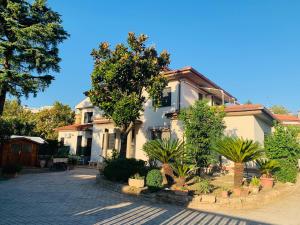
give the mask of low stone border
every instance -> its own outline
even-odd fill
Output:
[[[296,185],[285,185],[282,189],[278,190],[274,189],[266,191],[262,191],[256,195],[249,195],[245,197],[234,197],[224,198],[211,195],[185,196],[177,195],[172,191],[165,191],[165,190],[154,193],[143,193],[146,188],[140,189],[136,188],[123,184],[112,182],[105,179],[100,175],[97,175],[96,181],[98,185],[109,190],[124,194],[138,197],[148,202],[157,203],[165,203],[174,204],[182,206],[193,209],[203,210],[220,209],[222,210],[227,209],[248,209],[260,207],[288,194],[292,193],[295,189]]]

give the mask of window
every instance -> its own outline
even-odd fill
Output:
[[[202,93],[198,93],[198,100],[203,100],[203,94]]]
[[[21,150],[21,146],[22,148],[21,144],[12,144],[11,147],[12,152],[15,153],[19,153]]]
[[[27,152],[27,153],[31,152],[32,148],[32,145],[30,144],[23,144],[22,148],[22,152],[25,152],[23,153]]]
[[[115,148],[115,144],[116,134],[114,133],[109,133],[108,136],[108,149],[114,149]]]
[[[169,87],[167,88],[166,88],[163,90],[162,97],[160,101],[161,105],[160,103],[160,107],[166,107],[171,106],[171,88]],[[153,99],[153,104],[155,101],[155,99]]]
[[[151,130],[151,140],[161,139],[162,137],[162,131],[160,130]]]
[[[60,145],[63,146],[64,146],[64,137],[61,137],[60,141]]]
[[[84,123],[90,123],[94,120],[92,120],[93,114],[93,112],[85,112],[84,115]]]

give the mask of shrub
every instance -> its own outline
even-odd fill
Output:
[[[2,170],[2,174],[13,174],[18,173],[22,170],[22,166],[17,164],[6,164],[8,165],[3,166]]]
[[[154,169],[150,171],[149,171],[146,178],[146,185],[148,186],[149,190],[154,191],[161,189],[163,187],[162,182],[163,182],[163,178],[161,173],[158,169]]]
[[[250,182],[250,186],[255,187],[259,187],[261,182],[259,181],[261,180],[256,177],[253,177]]]
[[[145,161],[141,160],[137,160],[132,158],[131,159],[123,158],[120,158],[116,159],[107,161],[107,165],[104,169],[103,173],[106,178],[113,181],[120,181],[127,182],[130,177],[135,174],[138,173],[145,176],[146,172]]]
[[[296,165],[295,167],[295,163],[291,162],[291,160],[278,160],[280,167],[280,169],[279,170],[275,172],[275,176],[278,181],[283,182],[290,182],[295,183],[297,179],[298,170]]]
[[[279,170],[280,166],[278,162],[279,161],[274,160],[260,159],[255,161],[262,175],[266,177],[272,177],[272,176],[275,172]]]
[[[201,179],[200,181],[195,184],[195,193],[198,194],[208,194],[212,192],[213,186],[211,185],[209,180],[205,179]]]

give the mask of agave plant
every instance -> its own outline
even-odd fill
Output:
[[[143,151],[145,152],[150,159],[154,159],[159,161],[163,164],[162,166],[163,172],[164,174],[169,176],[174,177],[173,171],[171,165],[170,167],[170,162],[175,161],[175,159],[177,159],[181,158],[184,153],[184,146],[183,142],[177,139],[158,139],[156,140],[152,140],[145,143],[143,147]]]
[[[274,160],[260,159],[255,161],[262,175],[266,177],[271,178],[274,172],[276,172],[279,168],[280,167],[278,161]]]
[[[264,152],[261,148],[260,144],[251,140],[244,140],[243,138],[233,137],[224,137],[216,142],[213,147],[213,151],[214,150],[226,158],[234,162],[234,186],[238,187],[242,185],[244,168],[244,163],[257,160],[264,156]]]
[[[197,167],[193,165],[184,164],[184,163],[176,161],[176,162],[171,164],[173,170],[178,178],[177,179],[177,184],[182,186],[183,185],[185,184],[186,180],[191,174],[191,173],[197,169]]]

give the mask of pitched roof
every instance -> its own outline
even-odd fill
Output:
[[[219,86],[208,78],[202,74],[192,67],[191,66],[187,66],[180,69],[166,71],[165,70],[164,75],[171,75],[169,76],[180,74],[185,72],[189,72],[196,75],[213,87],[217,89],[223,90],[225,94],[232,98],[236,99],[236,98],[226,91]]]
[[[24,139],[29,140],[36,143],[41,144],[47,143],[45,140],[40,137],[25,136],[13,135],[9,138],[12,139]]]
[[[291,115],[278,114],[274,114],[274,117],[281,121],[296,122],[300,122],[300,119],[298,117]]]
[[[70,125],[61,127],[54,129],[57,131],[82,131],[87,130],[91,128],[92,128],[93,125],[91,124],[74,124]]]
[[[224,110],[227,114],[234,113],[246,113],[253,114],[258,111],[260,111],[265,114],[269,116],[271,119],[276,120],[278,119],[267,109],[267,108],[260,104],[244,104],[240,105],[232,105],[226,106]]]

